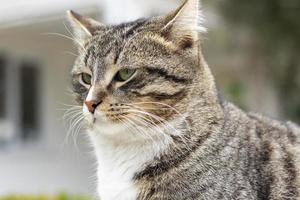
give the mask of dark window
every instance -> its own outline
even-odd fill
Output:
[[[38,68],[34,64],[30,62],[25,62],[27,63],[23,63],[20,69],[20,102],[21,106],[20,107],[21,111],[20,124],[21,136],[23,140],[30,140],[34,139],[38,137],[39,121],[39,72]]]
[[[2,119],[6,117],[6,63],[4,58],[0,56],[0,119]]]

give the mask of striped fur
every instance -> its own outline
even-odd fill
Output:
[[[199,40],[201,36],[198,32],[204,30],[199,25],[201,13],[199,0],[188,0],[176,11],[164,16],[138,20],[134,22],[111,26],[105,26],[90,19],[70,12],[71,21],[79,26],[75,28],[80,34],[76,40],[85,42],[78,46],[80,54],[75,63],[72,73],[72,80],[74,93],[79,104],[83,106],[83,110],[98,160],[99,195],[102,200],[160,200],[232,199],[247,200],[251,199],[270,200],[300,199],[300,128],[291,122],[279,122],[254,113],[246,113],[230,103],[219,98],[214,79],[202,55]],[[137,70],[133,78],[123,84],[113,79],[118,71],[125,68]],[[93,114],[89,113],[83,102],[88,98],[101,103]],[[91,86],[84,85],[80,79],[80,73],[89,73],[93,76]]]

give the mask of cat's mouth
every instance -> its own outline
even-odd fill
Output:
[[[90,113],[86,107],[83,107],[83,114],[85,118],[86,122],[87,121],[89,125],[93,125],[97,123],[100,124],[105,123],[105,115],[102,113],[96,110],[94,113]]]
[[[122,104],[110,104],[106,107],[99,107],[92,113],[87,109],[89,108],[84,107],[83,111],[87,121],[90,127],[92,128],[96,126],[100,128],[101,127],[107,127],[111,126],[112,127],[116,125],[120,126],[124,126],[130,129],[152,129],[168,123],[169,119],[168,117],[173,113],[174,114],[173,110],[165,105],[159,104],[160,106],[155,107],[151,107],[151,104],[139,105],[143,103],[139,103],[139,104],[135,106]]]
[[[84,115],[86,120],[87,121],[89,126],[92,127],[98,126],[99,127],[107,127],[117,125],[121,125],[128,124],[128,122],[123,118],[126,117],[125,114],[119,115],[108,113],[103,112],[99,111],[95,111],[93,114],[88,112],[84,111]]]
[[[135,140],[150,140],[157,136],[165,135],[167,133],[177,134],[178,130],[174,127],[173,128],[172,120],[166,119],[164,115],[159,115],[154,112],[150,112],[153,110],[140,109],[135,108],[130,108],[122,110],[118,110],[116,107],[113,109],[109,109],[105,112],[98,109],[93,114],[85,110],[85,115],[88,122],[88,130],[97,135],[101,135],[106,136],[109,138],[115,139],[115,138],[127,140],[129,138]]]

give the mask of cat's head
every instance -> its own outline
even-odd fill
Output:
[[[72,71],[73,88],[79,104],[83,106],[84,114],[91,127],[102,127],[102,130],[113,125],[146,126],[151,126],[173,120],[184,112],[189,102],[190,94],[199,69],[199,32],[206,31],[201,25],[200,0],[187,0],[175,11],[165,16],[143,19],[118,25],[105,25],[90,18],[82,16],[72,11],[67,12],[73,28],[75,40],[79,49],[79,54]]]

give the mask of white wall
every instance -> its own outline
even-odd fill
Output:
[[[176,7],[176,1],[172,0],[149,0],[145,1],[135,0],[97,0],[104,13],[104,23],[118,23],[128,21],[135,20],[139,18],[152,16],[161,14],[170,11]]]
[[[93,168],[95,164],[90,152],[92,150],[86,147],[87,142],[83,141],[84,133],[78,139],[78,149],[73,143],[73,139],[70,138],[69,143],[65,143],[66,134],[67,132],[63,125],[61,118],[63,112],[59,110],[66,107],[61,103],[72,104],[71,98],[67,93],[69,82],[69,70],[72,65],[74,60],[74,56],[66,54],[63,51],[72,51],[76,54],[76,49],[73,49],[72,42],[60,37],[43,35],[43,33],[52,32],[67,34],[61,21],[55,21],[23,27],[0,30],[0,52],[3,52],[13,59],[32,58],[41,64],[41,90],[42,94],[41,131],[41,137],[38,141],[28,144],[20,144],[7,149],[0,149],[0,196],[11,193],[39,194],[40,193],[53,194],[63,191],[71,193],[88,194],[94,194],[94,173]]]
[[[53,18],[57,19],[61,18],[61,14],[70,9],[90,11],[94,11],[99,8],[97,8],[96,0],[41,0],[43,1],[37,0],[8,0],[10,1],[5,0],[1,0],[0,13],[0,27],[8,27],[17,26],[25,24],[30,24],[42,21],[48,18]]]

